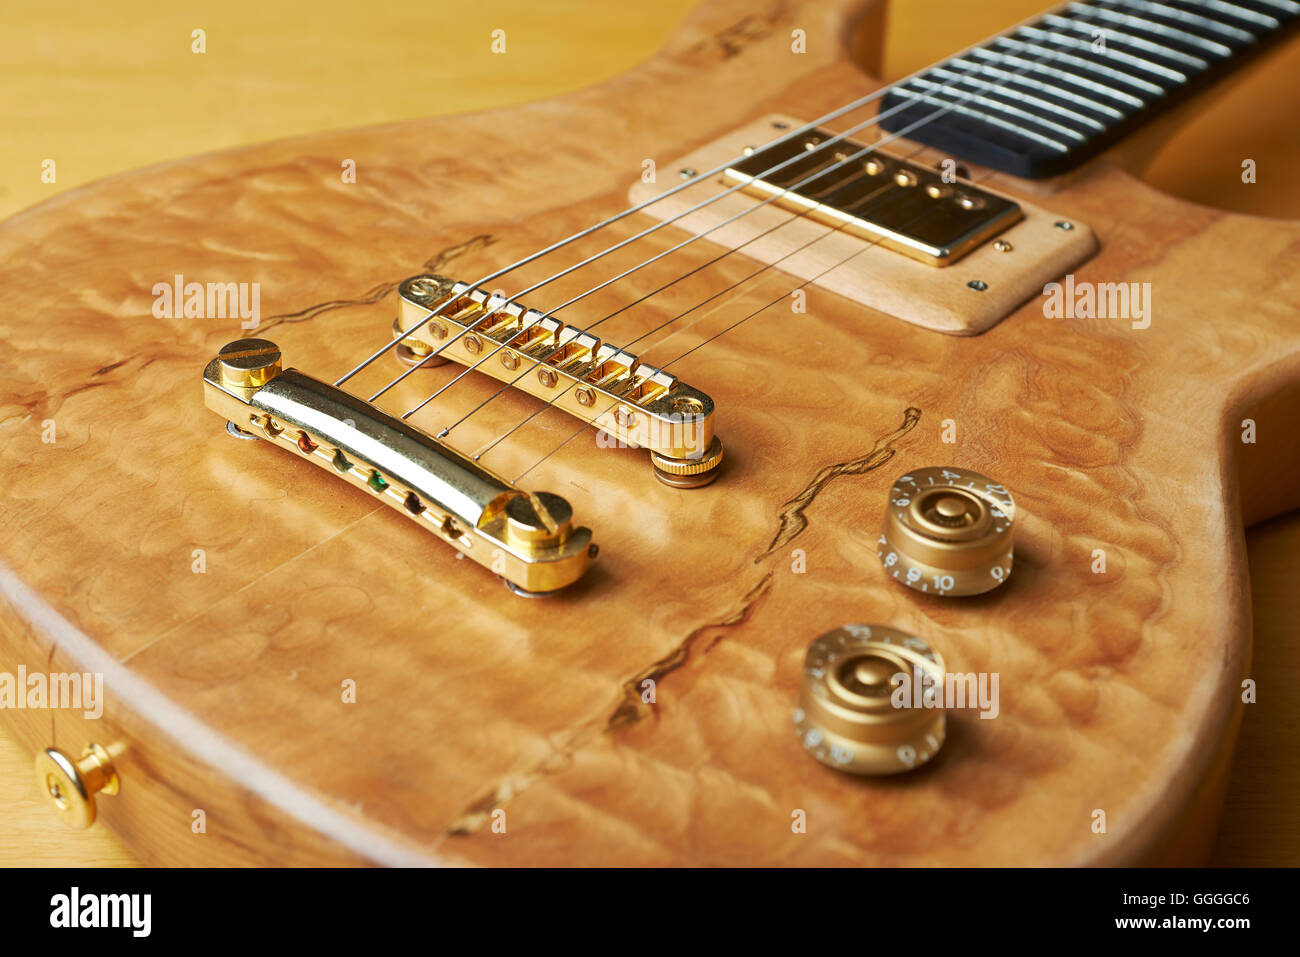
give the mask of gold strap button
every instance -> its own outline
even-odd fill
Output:
[[[35,763],[35,771],[39,788],[46,799],[64,821],[76,828],[89,828],[97,817],[95,798],[97,794],[115,795],[119,792],[120,782],[109,751],[100,745],[92,743],[87,746],[80,758],[75,761],[59,748],[48,748],[38,754]]]

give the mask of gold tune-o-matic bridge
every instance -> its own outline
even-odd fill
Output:
[[[204,368],[205,405],[227,419],[236,434],[263,438],[293,452],[359,488],[441,538],[466,557],[498,574],[516,593],[545,594],[572,583],[584,573],[597,551],[589,528],[572,526],[572,508],[564,498],[547,492],[525,492],[418,429],[348,393],[292,369],[282,369],[279,347],[265,339],[243,339],[228,344]]]
[[[676,488],[699,487],[716,479],[723,456],[723,445],[713,431],[714,403],[710,397],[663,370],[641,362],[638,357],[547,315],[439,275],[422,275],[405,279],[399,286],[400,310],[393,326],[399,358],[411,365],[452,361],[473,368],[543,400],[608,434],[621,444],[649,450],[656,478]]]

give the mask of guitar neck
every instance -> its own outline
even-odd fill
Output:
[[[1068,3],[895,85],[881,103],[882,127],[891,132],[912,128],[910,138],[988,168],[1035,180],[1069,171],[1188,95],[1241,63],[1300,22],[1300,3],[1295,0],[1089,0]]]

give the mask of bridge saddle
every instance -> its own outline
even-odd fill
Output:
[[[716,479],[723,455],[722,443],[713,432],[714,402],[709,396],[615,345],[543,313],[439,275],[422,275],[409,278],[399,285],[400,309],[392,330],[410,364],[449,360],[472,368],[530,394],[590,424],[621,445],[648,449],[656,477],[673,487],[698,487]]]

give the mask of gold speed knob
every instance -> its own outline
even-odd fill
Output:
[[[915,590],[945,596],[975,595],[988,591],[1006,581],[1012,569],[1014,502],[1005,487],[978,473],[953,467],[930,467],[902,475],[892,486],[877,554],[889,576]]]
[[[97,817],[96,794],[116,795],[119,791],[120,784],[110,751],[94,742],[86,747],[81,757],[75,760],[58,748],[48,748],[37,755],[34,768],[39,790],[63,821],[74,827],[89,828]]]
[[[943,659],[921,639],[893,628],[877,625],[847,625],[822,635],[812,642],[805,657],[801,703],[794,716],[796,733],[803,746],[813,757],[832,768],[860,775],[886,775],[912,770],[931,759],[944,742],[946,719],[941,707],[944,672]]]

